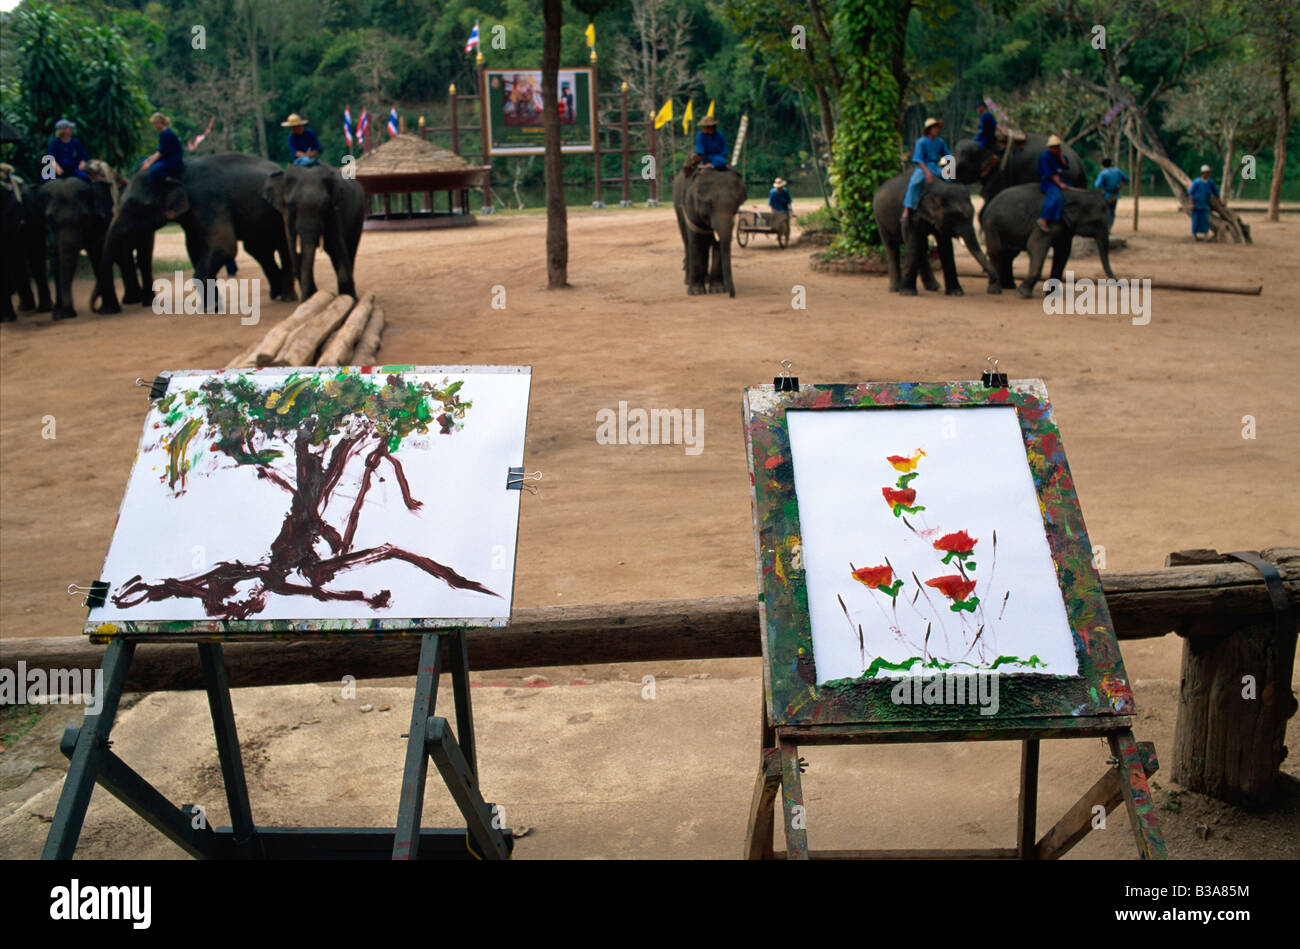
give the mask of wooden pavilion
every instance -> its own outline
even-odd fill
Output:
[[[364,154],[356,160],[356,178],[367,194],[369,205],[365,228],[370,229],[408,229],[470,225],[477,221],[469,210],[469,190],[483,187],[491,167],[472,165],[458,155],[439,147],[415,134],[405,132]],[[443,192],[447,195],[445,210],[438,210],[435,194]],[[421,208],[416,208],[415,195],[422,195]]]

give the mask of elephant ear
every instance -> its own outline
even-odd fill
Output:
[[[168,177],[164,183],[165,194],[163,205],[166,218],[171,220],[186,214],[190,209],[190,203],[184,187],[178,180]]]
[[[924,189],[918,203],[917,212],[922,218],[936,227],[941,223],[943,216],[943,198],[935,189]]]
[[[286,179],[285,172],[280,168],[268,175],[261,188],[261,196],[280,213],[284,214],[286,210],[285,195],[285,183]]]
[[[343,192],[341,173],[337,169],[332,169],[327,179],[327,188],[329,193],[331,205],[337,210],[341,207]]]

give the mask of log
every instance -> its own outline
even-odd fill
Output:
[[[353,366],[367,366],[376,364],[381,343],[381,338],[385,323],[384,309],[376,303],[373,307],[370,317],[350,361]]]
[[[345,321],[334,333],[324,345],[316,366],[335,366],[348,365],[358,342],[368,322],[375,299],[375,293],[366,293],[348,315]]]
[[[1220,636],[1184,641],[1174,747],[1173,780],[1187,788],[1243,807],[1258,808],[1273,804],[1278,788],[1280,765],[1287,752],[1284,743],[1287,724],[1298,708],[1291,687],[1297,635],[1294,591],[1288,590],[1293,608],[1290,617],[1279,617],[1274,610],[1263,616],[1220,614],[1213,621]],[[1285,580],[1300,566],[1300,551],[1286,549],[1261,551],[1262,558],[1275,564]],[[1166,562],[1217,565],[1228,561],[1212,549],[1172,553]]]
[[[314,364],[316,354],[327,337],[340,326],[355,303],[354,297],[341,294],[316,315],[300,325],[290,333],[272,361],[273,366],[310,366]]]
[[[689,660],[761,656],[757,598],[752,594],[591,605],[515,608],[510,626],[503,629],[468,629],[470,668],[480,670],[644,661]],[[1112,619],[1120,639],[1145,638],[1175,632],[1195,639],[1219,636],[1224,624],[1242,617],[1254,623],[1273,615],[1266,588],[1258,573],[1244,563],[1175,566],[1160,570],[1102,573],[1102,579]],[[334,635],[328,638],[226,644],[224,650],[232,684],[243,687],[330,681],[347,674],[360,678],[408,676],[414,673],[420,645],[419,636],[375,638]],[[204,688],[197,652],[191,644],[164,643],[140,645],[132,664],[126,687],[134,691]],[[31,667],[95,669],[102,659],[103,647],[77,637],[0,638],[0,668],[14,669],[21,658]],[[1300,549],[1289,548],[1292,559],[1284,564],[1290,596],[1300,600]]]
[[[262,342],[260,341],[250,348],[242,353],[230,362],[226,364],[225,369],[252,367],[256,365],[255,359],[255,355]]]
[[[253,351],[253,362],[260,367],[271,365],[276,354],[291,333],[318,314],[335,299],[335,292],[326,290],[320,290],[307,300],[300,304],[290,316],[270,329]]]
[[[1243,295],[1260,295],[1262,291],[1262,284],[1202,283],[1174,281],[1152,278],[1151,287],[1155,289],[1178,290],[1192,292],[1217,293]],[[987,274],[981,271],[959,271],[958,276],[963,279],[979,279],[987,282]],[[1047,273],[1035,286],[1036,295],[1043,293],[1043,284],[1047,278]],[[1107,279],[1104,274],[1094,274],[1089,278],[1099,283]],[[1021,272],[1014,274],[1018,282],[1027,278],[1027,273]],[[1080,279],[1080,275],[1076,274],[1076,280]]]

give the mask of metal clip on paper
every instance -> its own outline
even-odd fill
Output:
[[[542,480],[542,472],[538,471],[525,474],[524,467],[509,467],[506,485],[507,489],[514,490],[528,490],[532,495],[537,495],[537,487],[532,484],[526,484],[525,482]]]
[[[780,364],[782,368],[782,372],[780,376],[774,377],[773,384],[776,392],[796,392],[799,387],[799,382],[797,377],[793,377],[790,373],[793,363],[789,360],[782,360]]]
[[[986,387],[993,388],[1006,388],[1008,384],[1008,378],[1006,374],[999,371],[999,360],[992,356],[988,356],[986,362],[986,369],[981,377],[982,384]]]
[[[93,581],[88,588],[75,584],[70,584],[67,589],[68,596],[83,597],[83,605],[92,609],[104,606],[110,584],[105,581]]]
[[[150,400],[156,400],[162,397],[166,392],[170,381],[170,377],[165,375],[157,375],[151,384],[140,378],[135,379],[135,387],[150,387]]]

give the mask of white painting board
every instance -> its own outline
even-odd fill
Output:
[[[1015,409],[1007,406],[955,409],[880,408],[867,411],[789,411],[787,415],[817,682],[860,677],[876,658],[883,661],[873,677],[932,674],[938,667],[952,673],[972,673],[994,669],[1002,674],[1077,675],[1076,651]],[[917,491],[913,505],[925,510],[897,515],[882,489],[897,490],[897,478],[906,473],[887,460],[892,455],[905,469],[913,459],[915,476],[904,488]],[[894,597],[855,579],[850,564],[857,569],[890,566],[891,582],[904,581]],[[957,601],[924,581],[945,576],[968,578],[976,585],[958,598],[974,608],[952,611]],[[959,531],[976,541],[972,550],[945,565],[934,543]]]
[[[172,374],[165,398],[153,402],[100,579],[111,584],[105,605],[91,610],[86,630],[101,632],[104,624],[128,624],[137,631],[180,621],[298,621],[292,629],[400,629],[414,626],[504,625],[511,613],[520,492],[507,488],[508,470],[523,465],[530,373],[528,367],[395,367],[366,374],[349,370],[363,384],[384,388],[392,376],[427,393],[426,385],[444,394],[459,381],[451,404],[419,394],[434,418],[406,432],[388,456],[376,451],[385,440],[367,413],[398,412],[388,403],[346,415],[321,444],[307,447],[326,466],[336,454],[344,459],[333,490],[319,493],[321,529],[291,531],[285,526],[302,494],[294,436],[258,440],[255,447],[280,451],[282,456],[264,464],[240,463],[216,446],[221,434],[203,405],[203,387],[243,377],[267,398],[271,392],[290,394],[292,380],[317,375],[311,385],[325,385],[338,369],[272,369]],[[285,533],[307,539],[316,559],[341,566],[315,583],[300,569],[271,581],[291,559],[272,551],[289,545]],[[181,482],[170,463],[187,392],[195,394],[187,412],[201,421],[182,453],[188,467]],[[213,572],[237,573],[243,565],[257,572],[218,597]],[[432,563],[483,589],[459,586],[422,565]],[[203,596],[165,595],[164,580],[204,592]],[[358,507],[357,502],[370,461],[375,464]],[[354,507],[358,511],[351,537],[345,537]],[[260,609],[238,607],[260,596]],[[338,445],[355,436],[356,442],[345,452]]]

